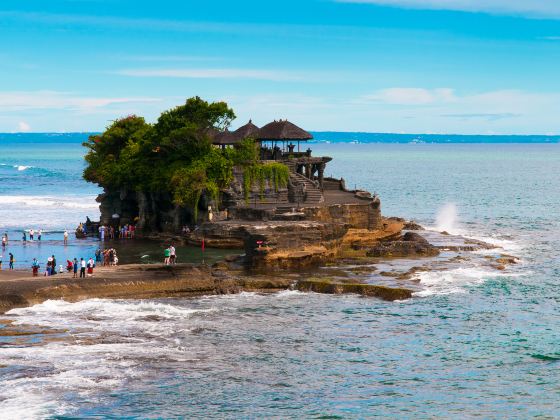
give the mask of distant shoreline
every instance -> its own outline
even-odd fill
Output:
[[[544,135],[540,134],[524,135],[515,134],[505,135],[492,134],[487,135],[483,134],[411,134],[389,133],[359,132],[319,131],[310,131],[315,138],[308,143],[336,143],[385,144],[482,144],[560,144],[560,134],[554,135]],[[83,132],[63,133],[49,132],[43,133],[38,132],[34,133],[0,133],[0,145],[4,142],[16,141],[20,143],[34,143],[45,142],[45,138],[52,143],[80,144],[96,132]]]

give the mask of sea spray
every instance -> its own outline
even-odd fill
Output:
[[[453,233],[456,232],[457,208],[454,203],[448,203],[441,207],[436,217],[436,229],[441,232],[441,231],[445,231],[449,233]]]

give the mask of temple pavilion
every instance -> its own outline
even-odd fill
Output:
[[[301,182],[307,184],[308,191],[313,189],[313,184],[321,191],[324,187],[324,176],[326,165],[331,159],[330,157],[312,157],[312,150],[308,147],[302,152],[302,144],[314,138],[311,134],[287,120],[281,120],[270,122],[259,129],[250,119],[249,122],[234,131],[227,131],[220,132],[213,136],[213,144],[220,148],[233,147],[244,139],[253,138],[258,142],[260,150],[260,160],[265,161],[277,161],[286,164],[295,178],[299,178]],[[315,198],[322,201],[322,196]]]

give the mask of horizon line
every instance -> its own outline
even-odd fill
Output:
[[[308,132],[322,134],[328,133],[347,134],[371,134],[386,135],[409,136],[448,136],[483,137],[530,137],[534,136],[539,137],[560,137],[560,133],[550,134],[541,134],[537,133],[529,134],[505,134],[497,133],[489,134],[479,133],[475,134],[455,133],[424,133],[420,132],[412,133],[383,132],[365,131],[349,131],[327,130],[308,130]],[[0,132],[0,135],[31,135],[35,134],[54,135],[81,134],[100,134],[104,131],[20,131],[18,132]]]

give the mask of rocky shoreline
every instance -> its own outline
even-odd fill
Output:
[[[93,278],[75,279],[65,274],[54,277],[34,277],[22,272],[0,272],[0,314],[14,308],[30,306],[52,299],[62,299],[73,302],[91,298],[136,299],[195,296],[239,293],[244,291],[264,293],[285,290],[334,294],[352,293],[391,301],[409,299],[419,290],[417,276],[423,272],[449,270],[472,259],[491,269],[501,271],[518,262],[516,257],[501,253],[498,247],[484,242],[437,232],[402,230],[405,226],[410,229],[418,226],[397,218],[383,219],[382,229],[366,230],[345,228],[326,230],[319,222],[302,222],[267,224],[222,225],[212,224],[217,239],[223,238],[234,243],[238,234],[243,233],[246,254],[229,258],[212,266],[197,264],[179,264],[171,266],[160,264],[138,264],[97,268]],[[490,250],[493,255],[479,255],[473,251]],[[196,235],[190,239],[196,243]]]
[[[288,289],[326,293],[357,293],[366,296],[374,296],[388,300],[411,298],[412,292],[406,289],[386,288],[373,285],[346,285],[342,288],[328,282],[299,281],[293,272],[271,276],[246,274],[241,270],[231,270],[219,265],[212,267],[205,265],[179,264],[172,266],[157,264],[144,265],[134,264],[109,269],[103,268],[96,270],[95,277],[83,279],[75,279],[68,277],[23,277],[15,279],[0,280],[0,313],[4,313],[14,308],[31,306],[52,299],[61,299],[72,302],[93,298],[126,299],[141,299],[171,297],[192,297],[205,295],[230,294],[244,292],[276,292]],[[331,287],[326,287],[327,282]]]

